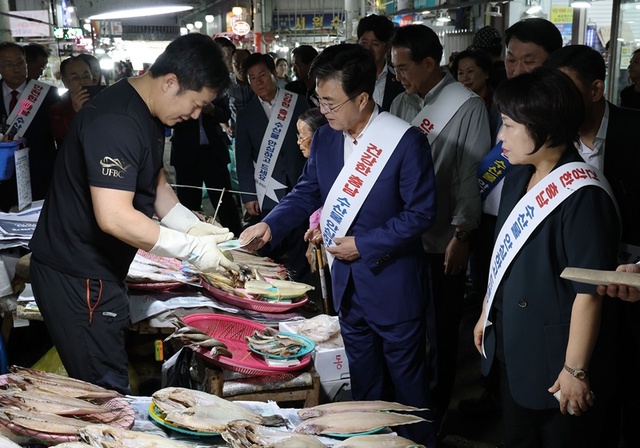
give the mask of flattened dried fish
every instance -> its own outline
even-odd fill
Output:
[[[256,447],[267,448],[323,448],[326,446],[312,436],[271,429],[244,421],[233,421],[228,424],[221,434],[225,441],[228,442],[231,448],[252,448]]]
[[[103,413],[109,411],[105,408],[83,400],[71,397],[34,390],[27,391],[10,391],[0,394],[0,403],[17,407],[22,410],[29,410],[50,413],[60,415],[71,415],[76,416]]]
[[[118,392],[106,389],[88,382],[47,372],[16,366],[11,366],[9,371],[13,372],[8,375],[10,380],[18,382],[25,381],[35,385],[42,385],[46,384],[53,387],[59,387],[62,389],[76,389],[83,392],[72,395],[65,392],[61,392],[62,395],[68,396],[94,398],[113,398],[121,396]]]
[[[179,410],[196,406],[214,406],[234,410],[237,412],[245,411],[253,414],[251,411],[239,405],[217,396],[205,392],[178,387],[167,387],[157,391],[152,395],[154,404],[165,414],[172,410]]]
[[[264,417],[238,405],[235,405],[241,409],[227,407],[205,406],[192,407],[181,410],[173,410],[166,414],[165,419],[168,422],[183,428],[204,432],[214,432],[219,433],[224,430],[227,424],[235,420],[245,420],[255,424],[277,425],[285,424],[280,416],[274,416]]]
[[[313,418],[304,421],[295,428],[296,432],[307,434],[351,434],[374,430],[378,428],[416,423],[426,420],[416,416],[394,413],[372,412],[342,412],[344,413],[331,414]]]
[[[425,446],[416,443],[408,439],[398,436],[387,434],[381,434],[379,435],[368,435],[352,437],[341,442],[334,446],[334,448],[367,448],[374,447],[397,448],[425,448]]]
[[[298,411],[298,415],[303,419],[311,418],[333,413],[347,412],[351,412],[355,411],[360,412],[391,411],[406,411],[408,412],[429,410],[425,408],[417,408],[405,405],[396,402],[392,402],[377,400],[379,401],[350,401],[330,403],[320,405],[308,408],[303,408]]]
[[[98,448],[155,448],[159,447],[166,448],[193,448],[192,444],[176,441],[163,437],[146,433],[115,428],[107,425],[89,425],[78,432],[79,438],[83,441],[87,442],[91,447]]]
[[[86,422],[72,418],[60,416],[53,414],[28,412],[14,409],[4,408],[0,413],[6,415],[4,416],[14,424],[37,432],[41,432],[50,434],[75,435],[78,431],[89,424]]]

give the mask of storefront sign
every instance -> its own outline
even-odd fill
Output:
[[[272,24],[273,29],[328,29],[337,30],[341,23],[342,25],[344,13],[338,13],[300,14],[289,13],[285,14],[274,14],[272,17]]]
[[[9,17],[9,21],[12,35],[14,37],[49,37],[50,35],[49,14],[47,10],[25,10],[12,12],[13,15],[24,17],[26,19],[22,19],[15,17]],[[34,19],[37,21],[26,20],[28,19]]]
[[[236,21],[232,26],[232,31],[236,34],[242,36],[248,34],[251,29],[250,25],[247,22],[243,21]]]

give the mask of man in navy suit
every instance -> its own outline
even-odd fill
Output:
[[[253,224],[264,218],[295,185],[299,178],[306,160],[299,149],[297,143],[296,124],[298,116],[308,108],[306,97],[277,88],[274,61],[268,54],[253,53],[244,61],[243,67],[251,88],[255,95],[237,116],[236,133],[236,162],[239,182],[243,203],[249,216],[249,223]],[[277,259],[285,250],[289,258],[288,266],[296,280],[304,280],[308,270],[308,265],[305,255],[304,233],[308,226],[302,225],[292,230],[281,246],[262,253]],[[258,182],[264,162],[269,166],[262,172],[264,183]],[[284,105],[286,114],[281,114]],[[277,138],[271,138],[277,132]]]
[[[56,147],[49,120],[48,109],[60,99],[56,87],[51,87],[24,136],[27,145],[30,149],[29,158],[32,195],[33,200],[44,199],[49,186],[56,154]],[[12,42],[1,42],[0,47],[0,74],[2,78],[0,82],[0,92],[2,92],[2,101],[0,101],[0,116],[8,117],[11,112],[12,96],[22,94],[28,82],[25,52],[22,46]],[[10,179],[0,182],[0,210],[7,211],[18,203],[15,173]],[[18,94],[13,94],[14,90]]]
[[[428,141],[415,127],[379,109],[372,98],[376,76],[375,63],[371,52],[356,44],[342,44],[326,48],[313,63],[312,72],[317,81],[316,91],[321,109],[330,124],[318,129],[314,135],[309,158],[298,184],[263,221],[244,231],[240,240],[254,239],[249,248],[278,243],[293,227],[305,221],[312,212],[323,206],[321,225],[325,246],[330,258],[334,305],[339,314],[341,330],[350,367],[353,400],[387,399],[422,408],[431,407],[426,371],[426,352],[427,298],[420,236],[434,222],[436,201],[434,172]],[[430,422],[400,427],[398,432],[419,443],[435,447],[435,433]]]

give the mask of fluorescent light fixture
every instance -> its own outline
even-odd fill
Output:
[[[446,10],[440,10],[437,15],[436,22],[443,23],[441,24],[447,23],[451,21],[451,18]]]
[[[180,33],[181,35],[185,35],[189,33],[188,29],[185,27],[180,27]]]
[[[200,21],[196,21],[195,20],[194,25],[196,29],[201,29],[203,27],[203,23]]]
[[[194,29],[194,24],[190,23],[187,23],[186,26],[186,28],[190,31]]]
[[[214,16],[212,15],[205,15],[205,21],[208,23],[213,23],[214,19]]]
[[[527,14],[531,15],[536,14],[542,11],[542,9],[543,9],[541,5],[537,4],[532,6],[524,12]]]
[[[94,15],[89,17],[90,20],[103,20],[122,19],[147,16],[156,15],[167,14],[186,11],[193,9],[193,6],[181,5],[170,5],[166,6],[162,6],[130,9],[113,11]]]
[[[496,3],[489,3],[489,4],[485,12],[486,17],[487,16],[494,17],[502,17],[500,6]]]
[[[573,8],[582,9],[589,8],[591,7],[591,3],[590,1],[578,0],[580,1],[575,1],[571,3],[571,7]]]

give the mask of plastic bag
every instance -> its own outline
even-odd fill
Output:
[[[321,314],[305,321],[297,330],[298,333],[311,339],[316,343],[320,343],[328,340],[340,332],[339,322],[337,317],[324,314]]]
[[[203,390],[204,376],[204,366],[191,348],[184,346],[170,358],[162,364],[162,387],[182,387],[197,390]]]

